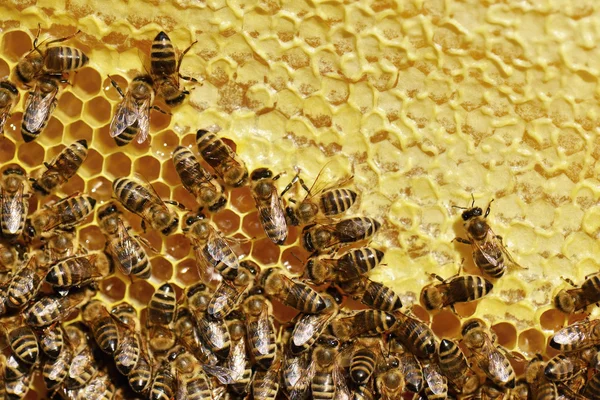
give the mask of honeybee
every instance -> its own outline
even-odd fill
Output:
[[[124,146],[128,144],[135,138],[137,138],[137,143],[144,143],[148,137],[150,126],[150,110],[153,109],[166,114],[168,113],[153,105],[155,93],[153,86],[154,82],[151,76],[147,75],[140,75],[135,77],[132,81],[125,95],[117,83],[108,75],[112,84],[123,99],[119,104],[111,122],[109,130],[111,136],[115,141],[118,146]]]
[[[382,350],[381,348],[382,344],[380,338],[361,338],[352,348],[352,353],[350,358],[349,373],[351,380],[356,384],[360,386],[364,386],[368,384],[379,362],[381,362],[380,357]]]
[[[113,191],[116,197],[123,205],[126,209],[142,218],[142,228],[145,232],[146,223],[150,224],[151,227],[166,236],[172,234],[177,228],[179,220],[175,212],[170,212],[165,203],[158,195],[151,184],[144,185],[125,177],[116,179],[113,183]],[[169,201],[169,203],[179,204],[174,202]]]
[[[442,339],[438,348],[438,364],[442,373],[446,376],[459,393],[466,395],[474,393],[479,386],[479,379],[470,368],[466,358],[459,346],[454,342],[448,339]]]
[[[201,341],[190,311],[187,307],[179,307],[174,323],[175,327],[174,328],[178,341],[184,345],[186,349],[204,365],[214,365],[218,363],[218,359],[206,345]],[[207,296],[202,295],[205,301]]]
[[[40,347],[44,354],[50,358],[54,359],[58,357],[66,345],[66,339],[63,330],[59,325],[45,327],[40,336],[39,343]]]
[[[348,295],[352,296],[352,298],[372,308],[390,312],[402,308],[401,299],[392,289],[378,282],[375,282],[364,276],[359,277],[348,281],[338,283],[337,286]]]
[[[577,322],[560,330],[553,335],[549,343],[552,348],[557,349],[563,352],[569,352],[581,350],[600,344],[600,320],[592,320],[587,319]]]
[[[384,254],[382,251],[368,247],[362,247],[347,251],[337,258],[333,259],[328,255],[314,256],[309,258],[305,266],[304,278],[309,280],[314,284],[319,285],[328,282],[341,282],[354,279],[366,274],[371,270],[379,265],[383,258]]]
[[[120,341],[119,329],[113,316],[109,313],[104,305],[100,301],[96,300],[87,304],[83,310],[82,316],[85,323],[88,324],[97,343],[101,350],[108,354],[113,355],[119,347]]]
[[[280,383],[280,375],[282,360],[278,358],[267,371],[255,371],[252,383],[252,392],[254,400],[275,400],[279,391]]]
[[[491,202],[489,203],[484,215],[481,207],[474,207],[474,199],[471,207],[466,209],[462,214],[463,223],[468,239],[460,238],[454,239],[460,243],[467,244],[472,246],[474,263],[480,268],[482,272],[494,278],[499,278],[505,274],[507,266],[507,261],[513,265],[520,267],[512,257],[502,243],[502,238],[493,232],[486,219],[490,212]]]
[[[326,305],[325,301],[321,295],[307,284],[293,280],[283,274],[281,268],[273,267],[264,271],[259,278],[259,282],[264,289],[266,295],[277,298],[279,301],[304,313],[319,313],[325,309]]]
[[[32,369],[18,378],[14,379],[6,379],[4,383],[4,388],[6,395],[6,399],[24,399],[26,395],[29,391],[29,387],[32,375]]]
[[[437,275],[433,274],[431,275],[443,283],[435,285],[432,284],[425,287],[422,293],[422,301],[426,309],[430,310],[439,309],[449,306],[454,310],[454,303],[467,302],[477,300],[483,297],[492,290],[493,284],[487,280],[479,276],[473,275],[464,275],[452,277],[445,280]]]
[[[37,43],[41,29],[39,26],[38,31],[33,43],[33,49],[22,58],[17,65],[16,72],[18,79],[26,85],[39,76],[44,73],[54,75],[61,75],[65,72],[74,71],[83,67],[89,62],[89,58],[80,50],[76,48],[63,46],[47,47],[51,44],[67,41],[81,32],[78,31],[71,35],[61,38],[52,40],[45,43],[44,50],[41,50]],[[40,45],[45,42],[44,40]]]
[[[19,260],[19,256],[15,247],[11,245],[0,242],[0,283],[9,281],[18,264]]]
[[[120,212],[116,205],[111,203],[98,210],[99,225],[104,234],[107,238],[106,247],[107,252],[115,258],[118,270],[125,275],[132,275],[142,279],[148,279],[151,274],[151,264],[147,253],[142,244],[149,245],[145,239],[138,236],[133,236],[129,234],[129,227],[126,227],[123,221],[119,216]]]
[[[406,388],[413,393],[419,393],[424,385],[424,379],[421,365],[414,355],[406,350],[406,347],[395,337],[391,336],[389,339],[389,351],[400,363],[400,372],[405,382]]]
[[[66,296],[46,296],[41,298],[26,309],[23,313],[25,321],[29,326],[36,328],[41,328],[68,317],[71,311],[89,296],[84,291]]]
[[[343,341],[351,339],[358,336],[373,335],[388,331],[393,327],[396,322],[396,318],[391,314],[383,311],[367,309],[355,312],[351,314],[338,314],[333,320],[330,325],[330,330],[334,336]]]
[[[340,344],[337,338],[324,335],[318,339],[312,353],[312,364],[307,375],[311,377],[310,387],[311,387],[312,398],[321,400],[328,399],[333,399],[336,394],[343,392],[346,385],[343,376],[341,375],[338,356],[340,352]]]
[[[0,356],[1,365],[3,366],[0,371],[4,373],[4,378],[8,381],[12,381],[20,379],[31,371],[33,366],[20,362],[14,354],[10,353],[7,357]]]
[[[499,351],[495,346],[486,331],[483,323],[471,323],[468,321],[463,325],[462,334],[464,343],[471,353],[472,358],[491,381],[498,386],[505,389],[511,389],[515,387],[516,376],[512,366],[506,356]]]
[[[268,238],[275,244],[282,245],[285,241],[287,237],[288,231],[282,200],[278,193],[274,182],[280,178],[281,174],[274,176],[272,172],[266,168],[260,168],[253,171],[250,177],[252,184],[252,193],[259,215],[259,220]]]
[[[66,343],[59,353],[55,357],[44,360],[42,368],[42,373],[44,381],[48,390],[52,391],[58,388],[66,378],[68,374],[70,366],[71,366],[73,357],[73,350],[70,344]]]
[[[6,290],[7,305],[12,308],[20,308],[24,306],[36,296],[39,290],[46,272],[45,268],[38,266],[37,257],[33,256],[26,262],[13,274]]]
[[[307,193],[303,200],[299,203],[291,199],[289,200],[296,205],[286,207],[285,211],[288,223],[293,226],[309,224],[313,222],[320,217],[327,218],[341,214],[348,210],[354,203],[357,197],[357,193],[349,189],[339,188],[352,179],[352,177],[343,180],[327,187],[327,185],[317,185],[323,171],[321,170],[310,189],[299,176],[299,172],[283,191],[281,196],[288,192],[297,181]]]
[[[111,310],[111,314],[113,315],[120,321],[127,326],[137,329],[139,326],[139,322],[137,312],[135,308],[130,304],[126,302],[121,302],[113,307]]]
[[[558,398],[558,391],[555,384],[546,379],[544,372],[544,363],[540,355],[538,355],[529,362],[525,372],[525,378],[528,384],[531,398],[535,400],[550,400]]]
[[[177,307],[177,302],[175,290],[172,284],[167,282],[159,287],[155,293],[152,296],[148,305],[148,325],[169,325],[174,319]]]
[[[151,60],[151,73],[155,81],[156,89],[158,95],[164,98],[166,104],[171,107],[176,106],[182,103],[185,97],[189,92],[186,90],[179,90],[179,78],[196,81],[195,79],[181,76],[179,71],[183,57],[197,41],[195,41],[181,53],[178,60],[176,60],[176,52],[170,39],[166,33],[162,31],[154,38],[150,54]]]
[[[248,176],[248,171],[245,164],[231,148],[213,133],[205,130],[199,129],[196,135],[196,141],[199,152],[203,159],[211,166],[226,185],[233,187],[240,187],[246,183]]]
[[[177,382],[177,391],[175,399],[180,400],[188,399],[193,400],[199,400],[212,399],[210,382],[199,361],[189,352],[183,348],[175,352],[170,358],[176,372]]]
[[[19,361],[28,365],[32,365],[38,360],[39,354],[39,347],[36,336],[32,329],[25,325],[24,326],[10,327],[4,326],[3,328],[6,332],[9,346],[15,356]]]
[[[398,358],[390,357],[388,359],[378,365],[376,376],[376,386],[380,395],[382,400],[387,400],[398,399],[402,397],[401,395],[404,385],[404,377],[399,367],[400,366]]]
[[[205,218],[203,214],[200,213],[186,218],[186,226],[183,230],[190,239],[193,244],[197,263],[198,263],[200,275],[207,284],[214,279],[215,270],[219,272],[225,279],[233,280],[237,275],[240,264],[236,255],[225,238]]]
[[[447,399],[448,393],[448,388],[447,379],[441,372],[439,366],[430,360],[423,362],[422,369],[426,384],[425,391],[428,400],[438,400]]]
[[[237,276],[232,280],[223,280],[215,290],[207,307],[207,314],[215,319],[223,319],[233,311],[241,301],[242,297],[252,286],[253,281],[260,269],[257,264],[249,260],[245,260],[240,263],[240,267]]]
[[[28,199],[29,195],[26,191],[25,185],[26,173],[24,169],[17,165],[12,164],[2,169],[2,175],[0,179],[0,223],[2,236],[10,241],[17,239],[22,233],[29,207]]]
[[[560,310],[568,314],[570,314],[584,309],[590,305],[595,303],[600,302],[600,275],[594,274],[586,279],[583,283],[580,288],[576,288],[567,290],[561,290],[556,296],[554,300],[555,306]],[[575,286],[570,280],[566,281]]]
[[[31,240],[39,237],[46,233],[55,229],[62,230],[71,230],[91,214],[95,206],[96,200],[89,196],[76,193],[51,205],[44,205],[43,208],[37,210],[26,222],[25,229],[25,233]]]
[[[152,367],[151,362],[146,352],[142,350],[139,355],[137,362],[133,368],[130,372],[128,376],[128,381],[130,386],[134,392],[139,393],[144,393],[149,387],[152,381]]]
[[[14,84],[7,80],[2,80],[0,83],[0,138],[4,133],[4,126],[9,116],[12,109],[16,103],[19,95],[18,91]]]
[[[429,359],[436,353],[436,343],[434,334],[426,324],[417,319],[396,311],[394,314],[397,324],[392,334],[412,353],[417,357],[423,359]]]
[[[353,243],[371,238],[377,232],[381,225],[378,221],[367,217],[352,217],[354,218],[343,219],[336,223],[321,225],[314,224],[305,226],[303,229],[301,239],[302,246],[309,252],[321,252],[327,249],[338,247],[343,244]]]
[[[136,333],[134,327],[126,326],[123,324],[119,324],[119,345],[114,354],[114,359],[117,370],[122,374],[126,376],[129,376],[138,362],[142,350],[140,342]]]
[[[25,104],[25,109],[21,127],[21,131],[23,139],[26,143],[35,140],[46,126],[52,113],[57,105],[57,97],[59,90],[58,80],[48,75],[45,75],[37,79],[34,90],[30,92]]]
[[[75,354],[69,367],[68,374],[63,383],[65,388],[71,390],[83,387],[97,375],[99,371],[97,364],[94,359],[91,348],[84,342],[76,348]]]
[[[172,366],[168,363],[163,361],[157,369],[153,377],[149,392],[149,400],[169,400],[175,397],[176,379],[172,371]]]
[[[44,163],[47,169],[39,179],[33,181],[32,188],[41,195],[48,195],[54,188],[67,182],[77,171],[86,159],[88,152],[87,140],[83,139],[73,143],[69,146],[65,148],[49,163]]]
[[[92,399],[105,400],[120,399],[117,396],[117,389],[111,379],[105,371],[101,371],[82,387],[74,390],[68,390],[64,391],[66,394],[66,398],[70,400],[79,400]]]
[[[583,358],[581,353],[577,353],[569,355],[559,354],[548,361],[544,370],[544,374],[547,379],[551,381],[562,382],[570,380],[583,371],[585,371],[588,365],[588,361]]]
[[[274,362],[277,352],[277,340],[274,324],[274,319],[272,309],[272,304],[263,295],[260,290],[255,290],[253,294],[244,301],[243,306],[243,310],[247,319],[246,330],[247,328],[247,342],[251,353],[258,367],[264,370],[268,370]]]
[[[227,200],[224,194],[224,187],[209,173],[202,167],[191,150],[179,145],[173,152],[173,161],[175,169],[181,180],[183,185],[188,192],[195,196],[197,202],[203,207],[207,207],[209,211],[213,212],[217,211],[226,205]]]
[[[52,265],[49,269],[45,279],[50,285],[60,292],[65,291],[73,287],[80,287],[96,281],[106,276],[109,272],[109,264],[104,253],[99,252],[86,255],[69,257]]]
[[[46,241],[43,247],[44,252],[43,255],[43,262],[40,264],[53,264],[64,259],[75,256],[77,248],[76,243],[76,236],[74,232],[57,231]]]

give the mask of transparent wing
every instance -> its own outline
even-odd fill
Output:
[[[237,257],[226,240],[211,226],[211,233],[206,244],[206,250],[208,255],[216,262],[221,262],[229,268],[239,269],[239,261]]]
[[[216,365],[203,365],[202,367],[206,373],[218,379],[220,383],[226,385],[235,383],[237,381],[233,377],[234,371],[228,368]]]
[[[53,105],[56,95],[58,91],[58,87],[51,92],[45,95],[36,87],[34,94],[28,97],[25,113],[31,118],[24,118],[23,123],[28,131],[33,132],[39,131],[47,120],[54,106]]]
[[[493,350],[489,355],[489,373],[496,378],[499,382],[507,382],[510,378],[512,374],[511,368],[509,362],[503,354],[496,350]]]
[[[328,313],[323,313],[319,314],[305,314],[296,324],[292,336],[293,343],[297,346],[301,346],[308,342],[313,337],[321,332],[324,326],[330,319],[332,315]]]
[[[5,223],[9,233],[14,234],[19,230],[24,209],[23,196],[23,184],[21,184],[17,192],[7,200],[3,197],[2,202],[2,213],[5,217]]]
[[[133,243],[133,240],[126,229],[122,220],[119,218],[118,238],[120,245],[120,253],[118,256],[119,261],[123,260],[132,260],[135,255],[135,251]],[[123,274],[128,275],[131,273],[131,264],[126,268],[120,261],[117,265]],[[112,245],[109,246],[113,247]]]
[[[137,121],[138,117],[136,111],[135,111],[137,107],[129,91],[125,97],[118,106],[115,114],[111,122],[110,129],[110,136],[115,137],[121,134],[128,127],[133,125]]]
[[[147,98],[140,104],[136,106],[136,113],[137,117],[138,125],[140,129],[139,133],[137,137],[137,142],[142,143],[146,140],[149,134],[149,123],[150,103],[151,99]]]
[[[255,334],[255,347],[257,351],[261,354],[265,355],[269,353],[270,324],[268,312],[268,307],[263,304],[263,307],[257,321],[257,326]]]
[[[10,111],[13,105],[11,102],[10,104],[0,109],[0,135],[2,135],[4,131],[4,126],[8,117],[10,113]]]

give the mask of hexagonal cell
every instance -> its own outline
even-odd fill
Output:
[[[85,193],[87,193],[99,202],[103,202],[108,201],[112,198],[113,194],[112,189],[112,182],[104,177],[100,176],[89,180],[86,183]]]
[[[497,336],[499,344],[511,350],[516,345],[517,333],[515,326],[510,323],[504,322],[492,326],[491,329]]]
[[[176,272],[177,279],[181,281],[185,286],[189,286],[199,281],[200,279],[195,259],[189,258],[179,263],[176,268],[177,274]]]
[[[113,86],[110,79],[107,78],[102,81],[102,89],[106,97],[111,100],[116,101],[123,99],[118,92]],[[109,75],[117,84],[124,94],[126,93],[128,86],[128,81],[123,77],[119,75]]]
[[[280,247],[272,242],[269,238],[264,238],[253,243],[252,258],[256,260],[261,266],[265,266],[277,263],[279,261],[280,251]]]
[[[420,305],[414,304],[411,309],[412,313],[421,321],[428,324],[430,320],[430,314],[422,307]]]
[[[151,257],[155,249],[160,255],[161,251],[162,251],[163,237],[159,232],[153,230],[149,224],[146,224],[146,232],[144,233],[141,227],[139,231],[141,237],[145,238],[150,244],[154,248],[148,253]]]
[[[549,309],[543,313],[540,317],[540,324],[543,329],[555,331],[562,329],[564,325],[566,318],[565,314],[560,311],[556,309]]]
[[[6,163],[13,159],[14,155],[15,155],[16,147],[12,140],[11,140],[6,137],[0,137],[0,164]]]
[[[84,106],[84,110],[83,114],[86,119],[93,127],[98,128],[103,125],[109,122],[113,116],[112,111],[111,105],[105,98],[98,96],[86,102]]]
[[[10,66],[2,59],[0,59],[0,77],[4,77],[9,75],[10,73]]]
[[[153,181],[152,186],[160,198],[164,200],[169,200],[170,198],[170,188],[165,184],[161,182],[154,182]],[[167,205],[170,209],[172,211],[176,209],[176,207],[171,205]]]
[[[195,197],[190,194],[182,185],[178,185],[173,191],[173,199],[175,199],[189,209],[192,210],[197,209],[198,205],[195,200]]]
[[[170,130],[164,130],[164,131],[154,134],[151,140],[151,151],[154,156],[160,160],[171,160],[173,150],[179,145],[179,137],[174,131]]]
[[[242,230],[251,238],[255,238],[264,237],[265,235],[263,228],[259,221],[258,216],[258,212],[254,212],[244,216],[242,223]]]
[[[196,133],[195,131],[191,133],[186,133],[181,137],[180,142],[181,145],[187,147],[187,148],[192,150],[197,148],[196,141]]]
[[[82,120],[78,120],[67,126],[66,132],[66,138],[68,142],[73,142],[78,140],[85,139],[88,143],[88,147],[92,147],[90,145],[93,139],[93,130],[87,123]]]
[[[530,356],[540,353],[544,350],[546,342],[545,336],[542,333],[535,329],[530,329],[520,333],[518,341],[520,350],[526,353]]]
[[[58,109],[71,118],[75,118],[80,116],[83,105],[82,101],[76,97],[73,93],[67,91],[61,94],[58,104]]]
[[[88,148],[88,154],[86,159],[79,169],[78,173],[87,178],[98,175],[102,171],[102,167],[104,160],[103,156],[99,152],[92,148]]]
[[[23,143],[19,146],[18,151],[18,158],[21,163],[27,166],[32,167],[37,167],[41,165],[44,161],[44,156],[45,154],[44,149],[41,145],[34,141],[27,143]]]
[[[116,178],[130,175],[131,169],[131,161],[129,157],[123,153],[114,153],[107,157],[105,161],[105,172],[111,176],[113,180]]]
[[[250,188],[246,186],[239,188],[231,189],[231,196],[230,194],[231,205],[240,213],[244,214],[256,209],[256,205],[254,200],[252,196]]]
[[[136,158],[134,164],[134,172],[139,174],[143,177],[150,182],[154,181],[158,179],[160,174],[160,162],[152,156],[145,156],[140,158]]]
[[[148,304],[148,303],[155,291],[153,286],[149,282],[140,279],[136,280],[135,280],[129,285],[129,289],[128,291],[129,297],[144,305]]]
[[[444,310],[433,316],[433,320],[431,326],[431,328],[435,334],[439,337],[458,337],[460,333],[461,324],[459,318],[455,314],[450,311]]]
[[[240,227],[240,217],[233,211],[228,209],[224,209],[213,215],[212,220],[218,228],[220,232],[226,235],[230,235],[236,232]]]
[[[14,31],[8,32],[3,35],[2,43],[3,49],[3,56],[7,58],[10,61],[16,62],[26,53],[32,48],[32,40],[30,36],[26,33],[22,31],[16,30]]]
[[[61,192],[68,196],[74,193],[84,193],[85,184],[84,180],[80,176],[76,175],[71,177],[67,182],[60,187]]]
[[[152,270],[152,276],[161,281],[166,281],[172,278],[173,272],[173,266],[169,261],[162,257],[156,257],[151,260]]]
[[[125,297],[126,287],[125,283],[122,280],[115,276],[103,280],[100,285],[100,289],[102,293],[113,301],[120,301]]]
[[[87,66],[76,72],[74,86],[73,90],[77,93],[77,94],[85,99],[87,99],[99,93],[102,87],[102,79],[98,71],[91,67]],[[110,82],[107,78],[106,81]]]
[[[98,226],[94,225],[89,226],[85,227],[78,230],[78,235],[79,243],[87,249],[91,251],[100,250],[104,249],[105,243],[105,238],[102,232]]]
[[[166,253],[170,255],[176,259],[182,259],[187,256],[190,252],[191,246],[190,241],[182,234],[175,234],[169,236],[165,238],[165,249]]]
[[[151,110],[150,115],[150,132],[159,132],[166,129],[170,125],[172,116],[171,114],[166,114],[155,110]],[[163,110],[168,111],[169,110]]]
[[[294,275],[303,273],[305,264],[303,260],[307,259],[310,254],[300,247],[292,247],[284,250],[281,257],[281,263],[284,268],[289,272]]]
[[[172,160],[168,159],[162,163],[161,172],[161,177],[169,186],[174,187],[182,183],[177,173]]]
[[[465,303],[459,303],[455,304],[455,309],[458,315],[462,318],[466,318],[472,316],[476,311],[478,302],[469,302]]]
[[[61,143],[62,141],[64,130],[64,125],[59,119],[52,115],[49,120],[47,125],[40,134],[36,140],[46,147],[54,146]]]
[[[21,125],[23,114],[22,112],[14,112],[7,120],[4,126],[4,136],[9,138],[15,142],[22,141],[21,129]]]
[[[115,142],[114,138],[110,137],[110,125],[108,124],[96,129],[95,129],[93,142],[90,147],[94,147],[103,154],[109,154],[116,151],[123,151]]]

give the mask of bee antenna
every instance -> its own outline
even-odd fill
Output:
[[[471,207],[473,207],[475,202],[475,201],[473,193],[471,193],[472,201]]]
[[[452,205],[452,208],[456,208],[465,210],[468,208],[459,206],[455,205]]]

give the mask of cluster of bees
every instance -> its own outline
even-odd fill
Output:
[[[39,370],[51,396],[72,399],[148,398],[153,399],[302,399],[448,399],[564,399],[600,398],[600,320],[584,320],[556,332],[549,345],[563,352],[546,363],[541,356],[529,361],[524,377],[518,379],[511,363],[514,357],[498,345],[493,331],[482,321],[474,318],[463,323],[460,341],[436,337],[429,326],[411,313],[392,289],[367,277],[368,272],[382,264],[385,252],[367,245],[382,224],[369,216],[342,217],[357,202],[358,194],[346,186],[350,178],[328,185],[318,180],[309,188],[298,172],[280,194],[275,183],[282,176],[262,167],[249,173],[242,159],[216,133],[200,129],[195,136],[201,162],[188,147],[178,146],[171,157],[183,186],[195,197],[200,209],[192,213],[176,201],[162,199],[144,179],[123,177],[113,180],[114,200],[97,208],[93,196],[77,193],[28,213],[30,195],[47,196],[75,175],[87,157],[88,143],[82,139],[66,147],[36,178],[29,178],[19,165],[3,166],[0,172],[0,317],[7,347],[0,365],[0,398],[19,399],[26,397],[34,372]],[[132,280],[151,278],[151,264],[147,251],[157,252],[144,237],[134,234],[124,215],[125,210],[140,217],[144,232],[148,226],[166,237],[181,229],[193,245],[201,281],[186,288],[180,299],[173,284],[165,283],[156,290],[142,315],[127,301],[108,309],[95,295],[98,282],[117,271]],[[240,260],[232,245],[240,239],[224,237],[207,216],[227,206],[226,189],[250,185],[265,235],[278,246],[285,243],[290,226],[301,226],[301,246],[310,253],[301,276],[292,277],[279,267],[266,268],[250,260]],[[126,94],[110,79],[123,98],[111,122],[110,132],[119,146],[147,139],[155,92],[171,107],[180,104],[188,92],[179,85],[179,69],[182,58],[191,46],[179,55],[163,31],[152,42],[150,74],[135,77]],[[89,60],[78,48],[47,45],[67,40],[72,36],[47,42],[42,50],[34,40],[34,49],[18,63],[16,74],[23,84],[36,83],[27,100],[22,129],[24,141],[34,140],[43,129],[56,102],[58,83]],[[461,213],[467,237],[455,239],[472,247],[474,263],[492,280],[502,277],[510,265],[518,266],[487,222],[490,206],[484,211],[473,204]],[[484,276],[460,274],[425,286],[420,299],[427,310],[437,310],[482,298],[494,288]],[[569,314],[600,301],[600,280],[592,275],[578,288],[561,291],[554,300],[557,308]],[[94,212],[107,243],[103,251],[89,252],[76,242],[76,228]],[[0,86],[3,125],[18,92],[13,84],[5,80]],[[291,321],[276,321],[272,307],[283,304],[299,312]],[[363,304],[366,308],[349,312],[341,306],[347,296]],[[292,194],[299,186],[307,193],[301,201]],[[79,310],[80,320],[69,320]]]

